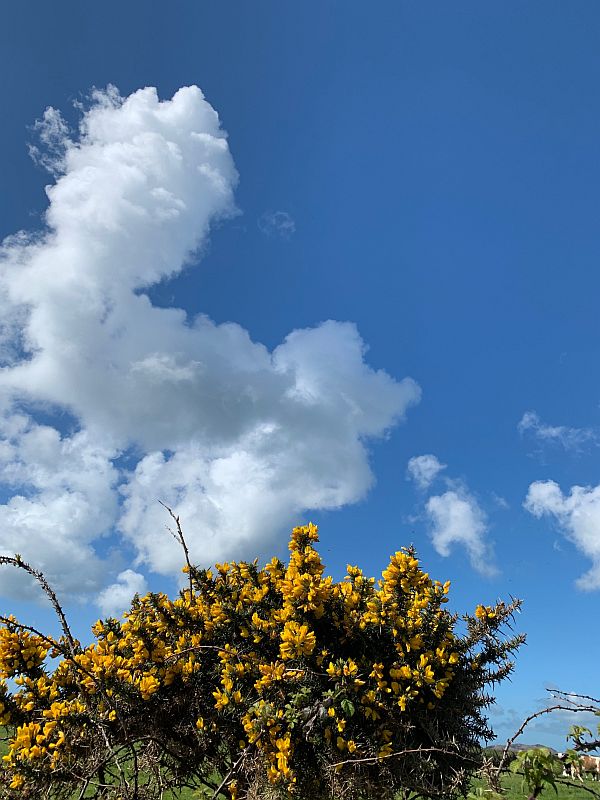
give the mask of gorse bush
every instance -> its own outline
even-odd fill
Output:
[[[123,620],[107,619],[94,625],[95,643],[83,648],[72,638],[65,621],[65,636],[55,641],[9,617],[0,631],[1,720],[11,728],[3,769],[3,797],[52,797],[160,798],[170,787],[204,787],[213,797],[260,798],[392,797],[399,789],[410,795],[451,798],[466,790],[470,776],[481,764],[480,740],[492,736],[483,713],[491,701],[487,690],[512,671],[511,656],[524,638],[503,633],[519,603],[479,606],[474,614],[459,618],[445,610],[449,584],[442,585],[423,572],[412,548],[395,553],[379,582],[349,565],[345,579],[337,583],[327,576],[316,548],[317,527],[310,525],[293,529],[288,565],[275,558],[262,569],[255,563],[218,564],[213,571],[186,566],[189,584],[174,601],[162,593],[136,597]],[[14,679],[18,689],[9,692],[5,679]]]

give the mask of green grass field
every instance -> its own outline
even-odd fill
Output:
[[[541,800],[592,800],[593,796],[583,788],[566,786],[557,783],[557,794],[550,788],[546,789],[540,796]],[[502,784],[507,800],[523,800],[528,797],[528,793],[522,782],[522,778],[518,775],[508,773],[503,776]],[[210,797],[210,794],[205,794],[189,789],[182,789],[181,791],[171,795],[165,795],[170,800],[203,800]],[[585,785],[600,792],[600,783],[587,779]],[[484,789],[485,787],[481,780],[473,779],[472,790]],[[0,741],[0,756],[5,754],[7,749],[5,742]],[[480,799],[485,800],[485,793]]]
[[[543,800],[581,800],[593,800],[593,796],[583,788],[578,787],[574,788],[557,783],[557,795],[552,788],[548,788],[539,796]],[[528,793],[526,789],[523,785],[521,776],[508,773],[503,776],[502,785],[505,792],[507,800],[522,800],[528,797]],[[593,788],[600,792],[600,784],[586,778],[585,787]],[[483,787],[482,781],[475,779],[473,782],[473,788]]]

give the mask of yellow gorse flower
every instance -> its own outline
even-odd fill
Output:
[[[483,621],[487,621],[492,620],[496,618],[496,610],[489,606],[478,605],[475,611],[475,616],[479,619]]]
[[[305,655],[310,655],[314,650],[316,643],[316,637],[307,624],[301,624],[294,621],[290,621],[285,623],[281,636],[280,655],[283,660],[287,660]]]

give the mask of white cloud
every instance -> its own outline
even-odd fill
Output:
[[[439,554],[446,557],[450,555],[452,546],[456,544],[464,546],[467,551],[470,562],[475,569],[485,575],[492,575],[497,573],[489,546],[485,539],[488,527],[485,515],[474,497],[464,487],[457,487],[437,496],[430,497],[425,507],[431,524],[431,536],[434,547]]]
[[[497,507],[503,510],[510,510],[510,505],[506,499],[497,493],[492,491],[491,496],[493,500]]]
[[[575,582],[582,590],[593,590],[600,589],[600,486],[592,487],[573,486],[569,495],[564,495],[556,481],[536,481],[530,485],[524,506],[528,511],[538,518],[549,516],[555,519],[564,534],[592,563],[591,568]]]
[[[63,170],[65,153],[70,131],[60,112],[49,106],[45,111],[41,120],[36,121],[34,128],[39,137],[41,147],[33,144],[29,145],[29,153],[34,162],[46,169],[54,175],[58,175]]]
[[[114,529],[125,552],[133,548],[137,564],[167,575],[177,571],[182,557],[164,529],[167,519],[157,500],[165,501],[180,515],[196,561],[253,555],[310,509],[335,508],[361,499],[372,484],[368,440],[385,435],[420,398],[420,388],[409,377],[399,382],[365,363],[366,348],[353,324],[329,321],[310,329],[293,331],[272,353],[235,323],[218,325],[203,315],[189,320],[181,309],[154,307],[144,290],[179,273],[203,244],[213,221],[235,213],[233,192],[238,177],[217,115],[197,87],[187,87],[161,103],[152,87],[122,99],[115,89],[95,93],[91,108],[83,114],[78,137],[71,141],[56,111],[45,114],[57,180],[47,191],[46,231],[33,237],[22,233],[5,241],[0,257],[0,351],[5,367],[0,373],[2,480],[13,494],[0,508],[2,552],[18,550],[76,594],[98,589],[109,566],[98,554],[98,540]],[[33,408],[69,414],[75,433],[61,436],[50,424],[37,425]],[[122,470],[120,454],[139,458],[130,472]]]
[[[100,609],[103,617],[118,617],[130,607],[134,594],[144,595],[147,591],[147,585],[145,577],[141,574],[129,569],[127,569],[118,574],[116,582],[102,590],[99,594],[96,603]]]
[[[446,468],[447,465],[441,463],[435,455],[429,454],[413,457],[408,461],[407,472],[408,477],[412,479],[421,490],[428,489],[439,473]]]
[[[159,573],[172,572],[182,559],[174,542],[164,540],[164,513],[154,500],[158,497],[180,514],[191,549],[208,562],[224,557],[251,555],[278,531],[288,527],[308,508],[337,508],[364,497],[373,481],[363,440],[368,436],[380,436],[399,412],[418,399],[419,389],[409,379],[396,384],[385,373],[372,371],[363,362],[363,345],[353,325],[328,322],[313,330],[295,331],[271,354],[272,373],[265,369],[260,381],[250,384],[255,401],[265,405],[262,413],[240,407],[236,435],[206,442],[193,440],[180,446],[170,457],[161,451],[151,451],[140,461],[124,490],[125,500],[121,529],[127,538],[136,544],[141,560]],[[280,391],[272,396],[271,380],[280,382]],[[145,531],[144,539],[138,542],[138,531]]]
[[[280,211],[266,211],[259,218],[257,223],[260,231],[267,236],[278,236],[284,239],[288,239],[295,233],[296,229],[295,221],[288,212]]]
[[[118,508],[115,490],[118,474],[111,461],[115,454],[105,445],[94,440],[86,430],[69,436],[61,436],[55,428],[38,424],[25,415],[13,414],[0,419],[0,482],[13,493],[8,502],[0,505],[0,552],[11,555],[17,552],[37,566],[43,566],[46,576],[51,582],[76,595],[84,595],[101,584],[106,566],[95,553],[93,542],[105,535],[116,521]],[[24,594],[31,585],[20,572],[6,570],[2,574],[2,589],[4,593]]]
[[[565,450],[576,451],[589,444],[597,444],[598,440],[596,432],[588,428],[577,428],[565,426],[552,426],[543,422],[535,411],[526,411],[518,424],[518,429],[521,435],[530,435],[541,443],[560,445]]]

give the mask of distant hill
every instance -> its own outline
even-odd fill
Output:
[[[532,749],[538,749],[543,748],[548,750],[555,755],[559,752],[550,746],[537,743],[535,744],[514,744],[509,748],[509,752],[517,752]],[[498,752],[503,752],[505,744],[493,744],[484,748],[484,750],[490,750]]]

